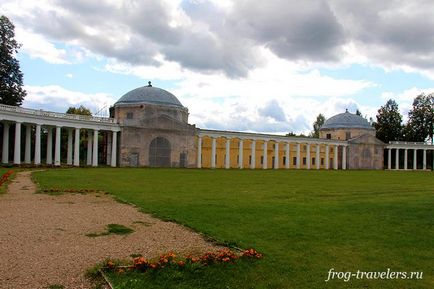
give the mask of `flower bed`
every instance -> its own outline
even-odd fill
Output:
[[[7,172],[3,174],[0,180],[0,186],[1,186],[6,182],[7,182],[9,178],[14,172],[13,170],[8,170]]]

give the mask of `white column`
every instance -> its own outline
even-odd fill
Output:
[[[72,161],[73,153],[72,151],[73,147],[73,134],[72,129],[69,128],[68,131],[67,149],[67,165],[72,165],[73,159]]]
[[[392,156],[391,152],[392,150],[390,147],[388,150],[388,168],[390,171],[391,167],[392,159],[391,161]]]
[[[300,159],[301,155],[300,148],[300,143],[297,143],[296,161],[296,168],[299,169],[300,169]]]
[[[268,146],[268,142],[266,141],[264,141],[263,146],[263,169],[267,169],[267,160]]]
[[[201,168],[202,166],[202,138],[200,135],[198,138],[198,142],[197,159],[197,168]]]
[[[395,169],[398,170],[399,168],[399,148],[396,148],[396,153],[395,160],[396,158]]]
[[[423,152],[423,170],[426,170],[426,151],[428,150],[424,149]]]
[[[286,143],[285,155],[286,159],[285,168],[288,169],[290,168],[290,143]]]
[[[338,145],[335,145],[334,150],[334,169],[337,170],[338,168]]]
[[[47,164],[51,165],[53,161],[52,158],[52,129],[51,127],[47,127],[47,143],[46,160],[46,164]]]
[[[87,132],[87,160],[86,164],[89,166],[92,165],[92,147],[93,131],[89,130]]]
[[[417,168],[417,149],[414,149],[413,152],[413,170],[416,170]]]
[[[3,125],[3,144],[2,159],[2,163],[6,164],[7,163],[9,162],[9,131],[10,127],[9,123],[4,122]]]
[[[29,124],[27,124],[26,127],[26,131],[25,148],[25,156],[24,161],[26,164],[30,164],[31,162],[31,130],[32,126]]]
[[[21,162],[21,124],[20,122],[16,122],[15,127],[15,134],[14,153],[14,164],[20,164]]]
[[[342,170],[346,170],[346,154],[347,148],[346,146],[342,146]]]
[[[40,165],[41,161],[41,125],[39,124],[36,125],[35,136],[35,149],[34,164],[36,165]]]
[[[73,165],[75,166],[79,166],[80,164],[79,160],[80,146],[80,128],[75,128],[74,146],[74,156]]]
[[[116,167],[117,163],[117,133],[118,132],[114,131],[112,133],[112,138],[111,155],[111,165],[112,167]]]
[[[320,144],[316,144],[316,169],[319,170],[320,168]]]
[[[306,160],[307,169],[309,170],[311,165],[310,147],[310,144],[307,144],[306,147],[307,147]]]
[[[329,168],[329,146],[330,145],[326,144],[325,149],[325,169],[328,170]]]
[[[92,161],[92,166],[97,167],[98,165],[98,130],[94,130],[93,135],[93,140]]]
[[[227,138],[226,141],[226,150],[225,154],[226,152],[225,159],[225,168],[228,169],[230,168],[230,140],[231,142],[230,138]]]
[[[240,139],[239,144],[239,168],[242,169],[243,169],[243,141],[244,140]]]
[[[216,166],[216,138],[214,137],[212,137],[212,143],[211,160],[211,168],[215,168]]]
[[[279,169],[279,143],[277,142],[275,142],[274,153],[274,169]]]
[[[256,167],[256,141],[254,140],[252,140],[251,145],[251,169],[255,169]]]
[[[408,158],[408,149],[405,149],[404,152],[404,170],[407,170],[408,164],[407,166]]]
[[[60,166],[60,159],[61,141],[61,128],[60,126],[56,126],[55,144],[55,156],[54,165],[56,166]]]

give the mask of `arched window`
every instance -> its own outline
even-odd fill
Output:
[[[162,137],[158,137],[154,139],[151,142],[149,150],[149,166],[154,167],[170,167],[171,165],[171,148],[170,143],[166,138]]]

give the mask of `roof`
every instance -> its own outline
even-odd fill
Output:
[[[130,91],[122,96],[114,105],[123,104],[152,104],[173,106],[180,107],[184,107],[181,103],[174,95],[167,91],[163,89],[152,86],[150,81],[147,86],[140,87]]]
[[[324,124],[321,128],[322,129],[326,129],[349,128],[359,128],[364,129],[375,130],[374,129],[369,123],[366,119],[358,115],[350,113],[348,110],[344,113],[338,114],[326,120]]]

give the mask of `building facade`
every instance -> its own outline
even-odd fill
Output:
[[[241,132],[200,129],[188,123],[188,111],[174,95],[167,91],[152,86],[150,82],[147,86],[140,87],[127,93],[118,100],[110,110],[110,118],[89,117],[57,113],[0,105],[2,164],[27,164],[38,165],[43,164],[59,166],[63,163],[74,166],[87,165],[97,166],[102,164],[125,167],[166,167],[244,169],[421,169],[432,169],[433,163],[434,146],[423,143],[412,143],[394,142],[386,145],[375,137],[375,131],[365,118],[346,112],[329,118],[320,129],[320,138],[305,138]]]

